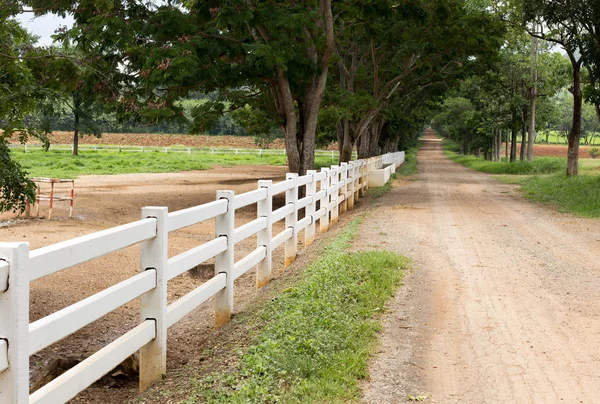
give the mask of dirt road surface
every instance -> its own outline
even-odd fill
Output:
[[[487,175],[472,171],[451,162],[443,156],[439,140],[428,135],[418,155],[419,176],[385,195],[362,225],[362,236],[354,248],[383,248],[397,251],[412,258],[414,269],[405,280],[405,285],[394,299],[385,315],[380,348],[370,366],[370,379],[363,386],[365,403],[410,403],[408,395],[434,403],[600,403],[600,221],[577,218],[525,201],[514,186],[502,184]]]

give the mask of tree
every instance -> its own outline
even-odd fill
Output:
[[[440,0],[436,1],[412,1],[399,4],[383,1],[361,6],[358,12],[351,14],[344,20],[340,20],[342,35],[337,36],[337,56],[339,67],[339,85],[341,118],[337,125],[338,139],[341,145],[341,161],[348,161],[353,148],[357,143],[359,157],[368,157],[381,152],[381,144],[393,144],[382,139],[394,132],[389,130],[397,126],[387,120],[399,110],[410,116],[414,112],[410,106],[419,107],[441,95],[461,78],[473,73],[481,66],[494,61],[496,50],[500,45],[503,28],[492,16],[480,10],[470,9],[461,2]],[[410,120],[402,119],[395,122],[405,124]],[[461,43],[454,42],[460,38]]]
[[[118,93],[117,84],[111,82],[111,77],[115,76],[116,65],[109,68],[105,65],[101,72],[94,62],[87,61],[84,54],[75,47],[67,42],[62,48],[54,47],[36,49],[36,57],[31,56],[26,61],[39,84],[45,88],[47,96],[38,103],[39,114],[48,118],[69,114],[72,118],[66,119],[73,133],[73,155],[78,156],[79,137],[84,134],[88,135],[101,136],[100,128],[97,122],[102,114],[105,99],[110,98],[113,93]],[[52,124],[57,119],[46,119],[45,130],[50,133],[53,129]]]
[[[204,114],[194,114],[212,120],[227,112],[253,105],[260,95],[268,96],[271,121],[284,133],[290,171],[304,173],[313,166],[317,119],[324,92],[334,45],[333,18],[331,0],[315,0],[300,2],[276,1],[272,2],[231,0],[223,1],[197,1],[170,3],[157,6],[151,3],[124,3],[119,0],[101,2],[66,0],[55,1],[29,0],[29,4],[41,12],[74,13],[75,27],[63,36],[73,39],[90,56],[119,61],[127,88],[116,100],[121,116],[150,120],[183,118],[183,111],[177,102],[191,92],[209,93],[219,89],[219,99],[197,107]],[[207,129],[206,121],[192,125],[195,130]]]
[[[569,176],[578,174],[579,145],[581,134],[581,123],[583,99],[582,78],[582,68],[584,64],[584,40],[590,33],[586,25],[581,22],[589,19],[580,17],[582,12],[586,13],[593,1],[583,0],[570,1],[567,5],[564,0],[519,0],[522,8],[522,17],[524,26],[533,21],[539,28],[540,32],[529,31],[532,36],[560,45],[566,53],[571,63],[572,71],[572,82],[569,90],[573,95],[573,109],[572,124],[568,139],[567,167],[566,174]]]
[[[12,17],[13,8],[9,4],[0,8],[0,81],[0,128],[1,132],[0,137],[0,212],[7,211],[24,211],[26,202],[35,200],[35,184],[27,178],[26,173],[18,163],[11,159],[10,151],[8,144],[13,135],[18,135],[21,141],[25,142],[29,136],[36,136],[45,140],[42,134],[26,126],[23,122],[26,115],[32,112],[35,106],[35,100],[38,96],[34,78],[22,59],[23,55],[31,45],[32,39],[27,33]]]

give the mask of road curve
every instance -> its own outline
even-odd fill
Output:
[[[363,402],[374,403],[408,402],[408,395],[427,397],[428,403],[600,403],[600,221],[573,217],[524,200],[514,186],[503,184],[487,175],[467,169],[450,161],[443,155],[440,140],[427,134],[418,156],[419,173],[416,180],[406,182],[381,198],[373,212],[363,221],[360,240],[355,243],[355,249],[384,248],[397,251],[412,258],[414,268],[385,315],[380,348],[370,365],[370,379],[363,384]]]

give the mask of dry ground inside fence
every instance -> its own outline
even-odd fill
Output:
[[[240,193],[256,189],[258,179],[284,180],[285,167],[261,166],[225,168],[193,172],[153,174],[130,174],[110,176],[84,176],[76,180],[74,219],[68,220],[67,203],[56,203],[52,219],[21,219],[6,221],[11,215],[1,216],[0,241],[28,241],[33,249],[130,222],[140,218],[140,209],[145,206],[167,206],[173,211],[213,201],[216,190],[230,189]],[[124,280],[139,272],[139,246],[134,246],[35,281],[31,285],[30,321],[34,321]],[[57,365],[68,365],[96,351],[139,323],[139,298],[86,327],[75,334],[31,357],[32,380],[38,380],[53,359],[64,358]],[[212,303],[208,302],[170,329],[168,347],[168,368],[170,372],[187,364],[214,335],[212,328]],[[84,402],[121,402],[136,395],[137,377],[127,377],[124,370],[80,394],[77,399]],[[214,220],[170,233],[169,244],[169,256],[174,256],[214,238]],[[174,301],[207,280],[213,273],[209,266],[196,277],[186,273],[169,282],[169,301]],[[236,281],[235,301],[238,308],[261,295],[255,288],[255,271],[253,270]],[[236,212],[236,227],[256,218],[256,205],[251,205]],[[255,249],[256,241],[254,237],[236,245],[236,260]],[[279,276],[283,263],[283,245],[274,252],[275,277]],[[274,209],[283,205],[285,198],[281,195],[274,199]],[[273,235],[283,229],[283,222],[274,225]],[[47,214],[47,206],[43,205],[40,213],[43,217]],[[303,240],[303,232],[298,239]]]
[[[394,250],[413,259],[414,270],[405,279],[405,285],[387,308],[379,352],[370,364],[370,381],[363,383],[365,403],[409,403],[408,396],[425,398],[430,403],[596,403],[600,396],[600,220],[579,218],[525,201],[516,186],[499,183],[486,174],[470,170],[452,162],[443,155],[439,139],[428,137],[418,154],[418,177],[404,187],[394,189],[379,199],[361,226],[354,248]]]

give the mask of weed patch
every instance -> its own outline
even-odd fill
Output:
[[[199,401],[244,403],[253,402],[269,403],[280,402],[344,402],[358,398],[360,393],[357,382],[366,376],[368,358],[375,345],[377,332],[380,326],[375,314],[380,313],[400,283],[407,263],[405,259],[391,252],[381,251],[360,252],[350,254],[346,251],[359,226],[357,219],[325,248],[322,256],[307,268],[300,283],[284,291],[281,296],[266,304],[258,315],[260,324],[266,324],[259,332],[252,346],[242,353],[239,364],[234,372],[212,374],[197,381],[196,389],[186,402],[191,403]]]

